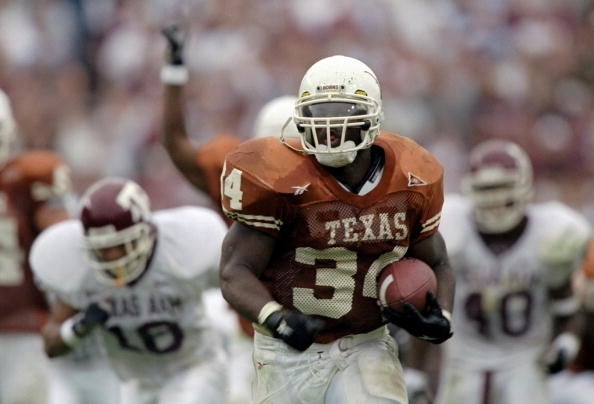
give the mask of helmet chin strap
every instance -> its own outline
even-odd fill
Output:
[[[336,168],[345,166],[352,163],[355,160],[357,153],[356,149],[355,151],[344,152],[322,153],[316,153],[315,156],[317,161],[321,164],[325,166]],[[356,146],[353,141],[347,141],[343,143],[343,147],[348,148],[352,148]],[[315,149],[325,152],[329,149],[332,149],[324,145],[318,145]]]

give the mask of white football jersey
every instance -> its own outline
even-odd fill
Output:
[[[111,305],[111,315],[100,334],[112,366],[121,379],[143,379],[149,381],[161,381],[182,369],[207,360],[221,350],[221,339],[213,329],[205,316],[202,292],[218,285],[218,266],[222,241],[227,227],[215,212],[206,208],[184,207],[154,212],[152,221],[157,226],[157,239],[154,254],[146,271],[134,284],[122,287],[108,286],[98,281],[87,264],[83,249],[83,229],[79,221],[73,220],[57,224],[42,233],[35,242],[30,255],[30,262],[40,284],[76,309],[83,310],[91,303],[104,299]]]
[[[456,288],[453,321],[454,337],[445,344],[448,359],[451,364],[470,369],[494,369],[537,360],[549,344],[552,319],[548,291],[569,281],[573,271],[579,266],[590,233],[588,221],[566,206],[556,202],[530,205],[527,210],[528,224],[524,233],[512,247],[498,255],[492,253],[479,236],[473,223],[471,205],[467,200],[457,195],[448,195],[443,206],[440,230],[446,242],[451,264],[456,276]]]

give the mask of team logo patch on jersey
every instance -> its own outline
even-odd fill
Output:
[[[310,186],[310,182],[306,184],[301,186],[292,186],[291,188],[295,190],[293,194],[297,196],[302,195],[307,191],[309,186]]]
[[[410,172],[408,174],[408,185],[409,187],[418,186],[423,186],[428,184],[423,180],[414,174]]]

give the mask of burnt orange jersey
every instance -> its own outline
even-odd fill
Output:
[[[594,240],[589,243],[589,246],[586,254],[586,256],[581,269],[583,273],[587,279],[594,279]]]
[[[410,246],[437,232],[443,199],[443,170],[441,164],[428,152],[410,139],[395,134],[381,134],[374,145],[383,149],[385,157],[384,171],[377,186],[366,195],[356,195],[344,189],[331,174],[311,156],[303,155],[284,146],[277,138],[250,139],[228,155],[222,179],[223,209],[228,216],[278,239],[276,249],[262,278],[273,297],[284,306],[326,319],[326,326],[317,337],[317,342],[327,342],[347,334],[369,332],[383,323],[377,303],[376,278],[379,270],[389,263],[401,259]]]
[[[56,154],[46,151],[33,151],[18,155],[0,168],[0,332],[13,331],[38,331],[47,309],[44,297],[35,287],[27,261],[27,257],[33,240],[42,229],[37,228],[34,219],[38,209],[49,203],[60,203],[62,197],[70,191],[70,175],[67,167]]]
[[[220,193],[220,178],[225,158],[225,156],[244,140],[236,136],[232,135],[221,134],[214,137],[201,145],[198,150],[196,158],[196,162],[201,171],[202,171],[208,187],[207,192],[216,207],[220,208],[221,204]],[[220,212],[227,224],[230,224],[231,220]]]

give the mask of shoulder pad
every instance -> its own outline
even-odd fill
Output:
[[[390,150],[394,153],[397,166],[395,172],[401,171],[402,175],[408,178],[409,186],[413,186],[428,185],[436,183],[441,183],[443,179],[443,166],[436,157],[427,150],[411,139],[400,135],[383,132],[376,141],[376,143]]]
[[[63,295],[78,291],[88,275],[92,275],[88,266],[84,260],[82,253],[83,249],[82,242],[83,231],[79,220],[68,220],[52,225],[45,230],[34,240],[29,256],[29,262],[36,279],[43,289]]]
[[[186,279],[197,277],[207,272],[218,271],[218,267],[222,242],[227,230],[226,226],[219,214],[208,208],[188,206],[158,211],[154,213],[153,220],[158,230],[158,248],[166,256],[173,275],[179,278]]]
[[[240,170],[251,178],[252,182],[261,184],[261,186],[282,194],[292,194],[295,183],[299,183],[299,179],[309,175],[318,175],[313,166],[312,158],[295,151],[284,145],[278,138],[269,137],[251,139],[243,143],[227,156],[226,162],[227,166]],[[254,155],[259,156],[254,159]]]
[[[3,181],[7,187],[27,186],[30,187],[31,196],[34,201],[44,201],[65,196],[71,191],[71,177],[70,170],[61,157],[50,151],[43,151],[30,151],[20,154],[8,164],[2,175]]]
[[[441,215],[440,231],[445,241],[449,253],[454,254],[465,248],[466,241],[469,234],[473,234],[474,230],[470,229],[472,213],[471,206],[468,200],[464,197],[458,194],[447,194],[445,197]]]
[[[591,235],[590,226],[586,218],[564,204],[557,202],[551,202],[546,204],[534,205],[534,218],[541,224],[537,232],[541,235],[538,250],[539,257],[549,268],[549,286],[554,287],[559,286],[568,280],[571,275],[581,264],[585,256]]]

